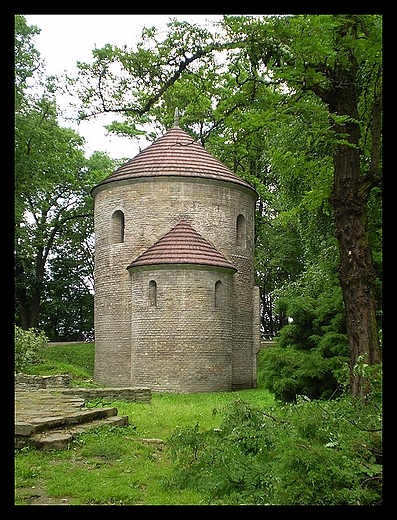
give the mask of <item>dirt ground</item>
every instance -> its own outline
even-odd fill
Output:
[[[39,484],[30,488],[17,488],[16,492],[17,491],[19,498],[25,500],[25,505],[70,505],[71,497],[51,497],[47,496],[45,490]]]

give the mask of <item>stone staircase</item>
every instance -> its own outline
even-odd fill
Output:
[[[29,446],[45,450],[57,450],[66,449],[77,435],[92,428],[106,424],[124,426],[128,424],[128,416],[117,416],[118,410],[114,407],[86,408],[85,399],[71,395],[65,395],[55,391],[46,389],[33,391],[21,390],[15,392],[15,448],[21,448]]]

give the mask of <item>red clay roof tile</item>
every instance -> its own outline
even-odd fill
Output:
[[[166,264],[191,264],[208,265],[227,268],[237,271],[235,267],[191,226],[187,221],[183,220],[161,238],[127,267],[127,269],[140,266]]]
[[[253,189],[249,184],[236,175],[220,161],[210,154],[205,148],[195,141],[183,130],[178,126],[174,126],[144,150],[124,164],[97,185],[99,186],[114,181],[144,177],[161,176],[178,176],[210,178],[232,182]]]

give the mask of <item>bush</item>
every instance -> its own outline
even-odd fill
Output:
[[[15,325],[14,338],[14,369],[16,373],[22,372],[31,365],[40,363],[43,359],[43,351],[47,344],[47,339],[43,331],[32,328],[28,330],[25,330]]]
[[[318,349],[314,348],[308,351],[301,351],[290,346],[284,348],[276,346],[268,349],[264,349],[259,353],[258,362],[261,367],[260,384],[274,394],[275,398],[283,402],[294,402],[297,395],[305,395],[312,399],[327,399],[341,393],[343,386],[339,380],[343,368],[348,365],[348,356],[343,356],[324,357]]]
[[[296,403],[265,409],[237,400],[221,410],[223,421],[218,429],[200,431],[199,426],[177,429],[169,441],[175,465],[173,475],[167,484],[173,487],[196,489],[206,495],[209,504],[260,505],[380,505],[382,500],[382,466],[381,401],[375,393],[375,399],[368,398],[365,402],[353,401],[347,397],[331,401],[313,401],[303,396],[299,397]]]
[[[349,353],[346,329],[346,319],[340,287],[335,287],[327,293],[321,293],[316,298],[307,296],[299,296],[279,300],[278,305],[282,307],[283,313],[293,318],[293,322],[285,326],[281,329],[277,338],[277,347],[264,349],[260,352],[258,361],[261,366],[261,384],[275,395],[276,399],[286,402],[293,402],[297,395],[305,395],[312,399],[323,398],[340,395],[343,385],[340,384],[340,373],[344,366],[349,363]]]

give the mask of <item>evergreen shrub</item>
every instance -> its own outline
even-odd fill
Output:
[[[312,399],[325,398],[341,394],[343,387],[340,377],[342,369],[349,361],[349,354],[346,330],[346,321],[340,288],[334,287],[331,291],[322,293],[316,296],[298,296],[287,298],[280,298],[278,306],[281,312],[292,318],[292,322],[282,328],[276,340],[278,346],[262,350],[257,358],[260,366],[260,384],[272,392],[279,401],[286,402],[291,402],[295,400],[297,395],[305,395]]]

